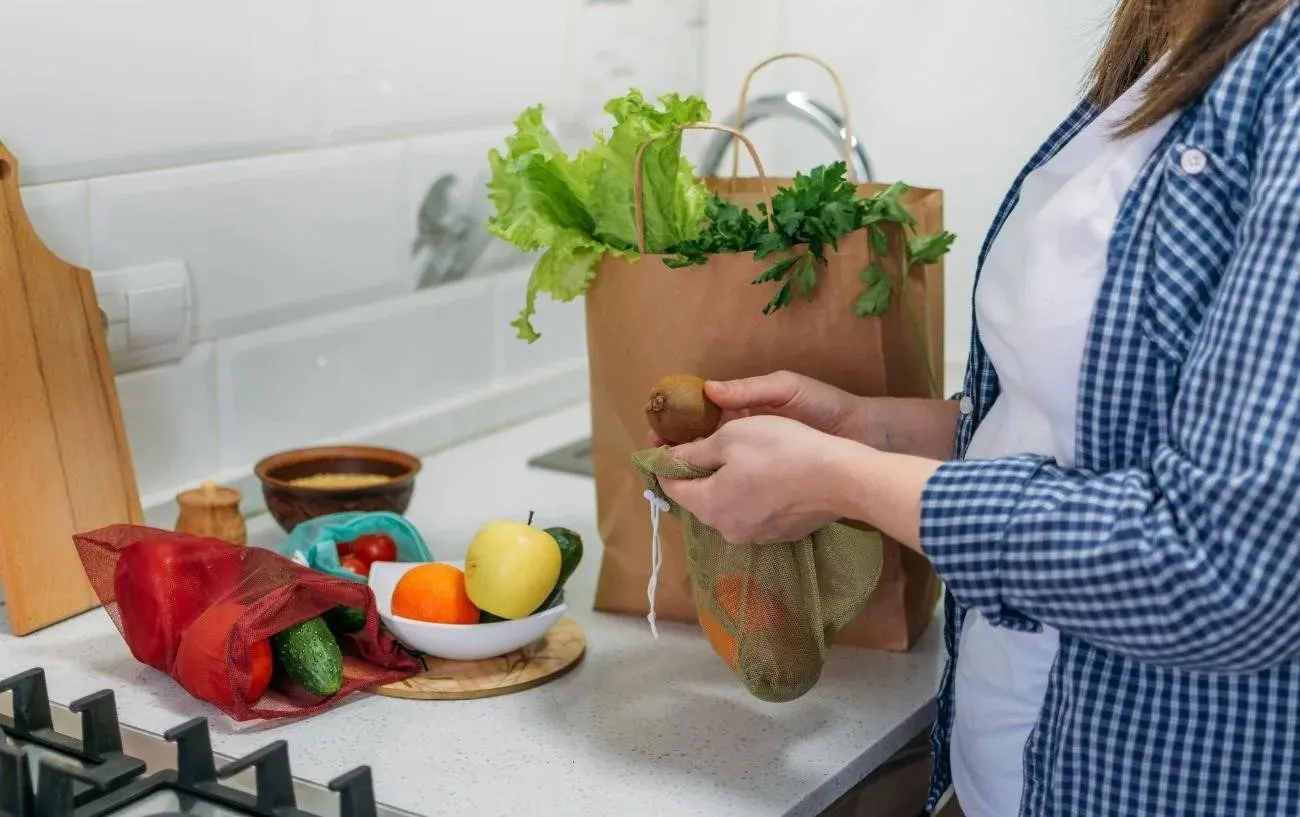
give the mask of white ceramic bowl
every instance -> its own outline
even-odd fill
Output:
[[[500,656],[521,648],[538,639],[566,613],[567,605],[563,601],[551,608],[523,619],[468,625],[430,623],[394,616],[391,611],[392,596],[397,583],[406,572],[421,563],[376,562],[371,567],[368,583],[374,594],[379,615],[386,626],[398,639],[409,647],[431,656],[447,659],[471,661]],[[463,561],[447,563],[463,569]]]

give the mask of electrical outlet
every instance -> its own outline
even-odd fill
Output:
[[[190,349],[191,304],[188,271],[183,261],[171,260],[154,264],[92,273],[98,301],[108,324],[107,334],[109,350],[115,372],[120,373],[183,359]]]

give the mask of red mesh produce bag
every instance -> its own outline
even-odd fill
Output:
[[[420,663],[381,629],[372,593],[366,585],[312,571],[268,550],[140,526],[116,525],[73,537],[80,557],[93,588],[136,659],[169,675],[195,697],[214,705],[236,720],[278,719],[308,715],[323,710],[356,691],[409,678],[421,669]],[[365,624],[358,631],[336,635],[343,657],[343,684],[337,692],[328,696],[314,695],[286,677],[271,658],[270,637],[341,605],[364,611]]]

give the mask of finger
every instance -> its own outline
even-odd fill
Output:
[[[763,376],[726,381],[710,381],[705,384],[706,394],[716,405],[725,410],[737,411],[755,408],[776,408],[793,402],[799,394],[801,383],[799,376],[786,372],[778,372]]]
[[[724,463],[724,458],[722,452],[722,445],[719,440],[719,436],[715,435],[671,448],[669,453],[677,459],[697,469],[710,472],[718,470]]]
[[[734,410],[725,408],[722,412],[721,419],[719,423],[719,428],[727,423],[751,416],[755,413],[748,409],[742,409]]]
[[[689,510],[694,506],[695,492],[692,491],[692,485],[698,480],[676,480],[660,478],[659,485],[661,492],[669,499],[678,505]]]

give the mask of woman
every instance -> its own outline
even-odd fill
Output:
[[[975,333],[963,397],[952,401],[860,399],[788,373],[709,387],[730,420],[710,438],[675,449],[680,458],[717,473],[703,480],[665,483],[664,491],[732,541],[771,542],[798,538],[839,517],[862,519],[928,556],[947,584],[949,666],[940,690],[933,804],[951,783],[966,817],[1300,815],[1300,8],[1289,0],[1122,0],[1088,97],[1033,158],[1011,191],[984,248],[974,297]]]

